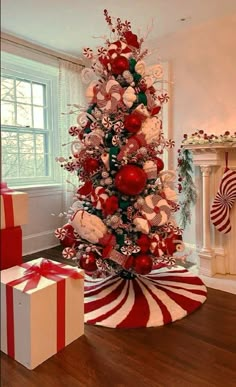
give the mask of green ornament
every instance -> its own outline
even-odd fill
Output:
[[[126,200],[120,199],[119,203],[119,207],[123,210],[125,210],[130,206],[130,202]]]
[[[119,165],[117,165],[117,156],[120,150],[119,147],[111,147],[109,151],[109,165],[111,170],[117,169],[115,168]]]
[[[91,132],[91,129],[88,127],[84,129],[84,133],[87,134]]]
[[[113,135],[110,131],[109,133],[105,135],[105,138],[106,146],[110,147],[112,145],[112,141]]]
[[[116,241],[117,243],[120,247],[124,245],[124,241],[125,235],[123,234],[117,234],[116,237]]]
[[[131,73],[134,73],[135,71],[135,66],[137,62],[136,61],[134,58],[131,58],[129,62],[129,69]]]
[[[133,78],[136,84],[138,83],[142,76],[139,74],[135,72],[133,75]]]
[[[138,94],[138,103],[140,104],[142,103],[147,106],[147,99],[146,94],[141,92],[141,93]]]

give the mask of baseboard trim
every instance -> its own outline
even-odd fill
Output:
[[[46,231],[29,235],[25,236],[23,236],[23,256],[47,249],[54,247],[59,245],[58,241],[55,236],[54,233],[55,230],[46,230]]]

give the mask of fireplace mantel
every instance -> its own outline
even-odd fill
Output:
[[[200,234],[200,240],[201,248],[199,252],[200,264],[200,273],[209,276],[213,276],[216,274],[236,274],[236,260],[235,256],[236,246],[236,202],[231,210],[230,215],[232,229],[229,233],[225,235],[217,231],[211,223],[210,218],[210,212],[211,206],[218,189],[222,175],[223,175],[225,166],[225,153],[228,151],[229,167],[236,170],[236,143],[217,143],[215,144],[194,144],[184,145],[183,148],[191,151],[193,156],[193,163],[200,170],[201,178],[196,183],[198,191],[198,199],[196,207],[196,214],[201,214],[201,216],[196,216],[197,221],[196,230],[197,238]]]

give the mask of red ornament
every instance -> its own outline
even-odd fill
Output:
[[[124,267],[127,271],[128,270],[133,267],[134,259],[134,257],[133,256],[129,256],[124,264]]]
[[[133,267],[137,274],[145,275],[151,272],[153,264],[152,258],[148,255],[144,254],[139,254],[141,255],[136,256],[134,260],[134,264]]]
[[[87,272],[93,272],[97,270],[96,259],[96,255],[92,252],[91,252],[83,255],[80,259],[80,267]]]
[[[65,235],[64,239],[60,239],[60,241],[61,245],[65,248],[67,247],[71,247],[75,245],[76,243],[76,239],[74,233],[74,229],[71,224],[67,224],[62,227],[63,228],[61,229],[66,231],[66,235]]]
[[[143,234],[137,239],[136,244],[137,242],[137,244],[140,248],[142,253],[146,253],[149,249],[151,244],[151,241],[147,235]]]
[[[79,195],[86,196],[90,195],[92,192],[93,186],[91,181],[86,181],[84,185],[77,190],[77,194]]]
[[[165,245],[167,254],[170,256],[171,256],[177,251],[183,251],[184,249],[184,245],[182,241],[182,237],[183,236],[172,233],[166,238],[164,240]]]
[[[114,196],[109,197],[105,202],[103,206],[103,211],[105,216],[114,214],[118,209],[119,207],[118,199],[117,197],[113,195]]]
[[[140,115],[137,114],[137,113],[133,113],[127,116],[126,117],[124,121],[124,126],[126,129],[127,130],[132,133],[135,133],[140,129],[142,122]]]
[[[164,163],[162,159],[157,157],[154,161],[157,167],[157,171],[158,173],[163,170],[164,166]]]
[[[140,43],[138,41],[137,35],[134,34],[130,31],[126,31],[124,34],[124,36],[128,45],[138,49],[140,47]]]
[[[97,159],[93,158],[89,158],[85,160],[83,165],[84,169],[85,172],[88,173],[92,173],[96,171],[99,167],[99,161]]]
[[[141,193],[144,189],[146,184],[147,178],[147,176],[145,172],[139,167],[135,165],[129,164],[127,164],[120,168],[119,172],[116,174],[115,179],[115,185],[118,190],[122,193],[128,195],[136,195]]]
[[[117,75],[122,74],[124,71],[129,69],[129,62],[127,58],[123,56],[119,55],[113,59],[111,63],[111,68],[113,73]]]

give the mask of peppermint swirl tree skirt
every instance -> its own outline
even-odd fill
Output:
[[[85,281],[85,323],[90,324],[113,328],[127,328],[150,327],[161,326],[180,319],[191,313],[202,305],[206,299],[207,290],[201,279],[182,267],[172,269],[162,268],[146,276],[139,276],[130,280],[126,280],[117,276],[112,276],[105,279],[92,279],[88,276]]]

